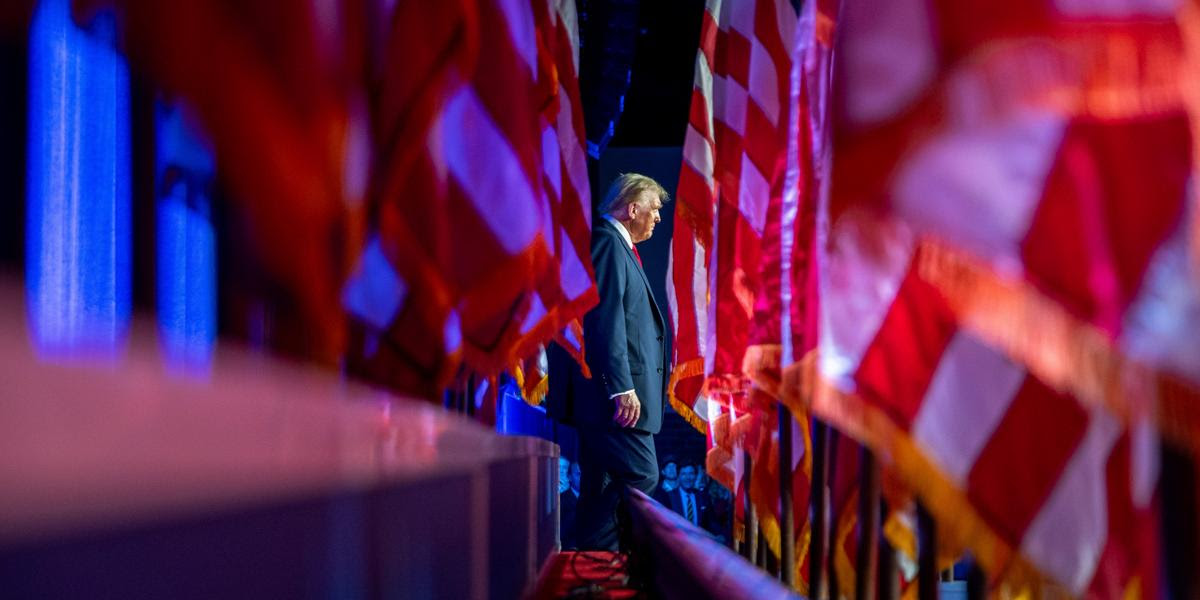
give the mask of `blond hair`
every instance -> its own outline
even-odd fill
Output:
[[[618,176],[616,180],[612,183],[597,210],[601,215],[609,214],[634,202],[643,192],[650,191],[656,194],[663,203],[669,201],[669,195],[661,185],[650,177],[634,173],[625,173]]]

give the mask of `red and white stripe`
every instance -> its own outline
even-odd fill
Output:
[[[782,196],[791,108],[791,71],[796,14],[788,1],[722,2],[713,0],[706,7],[697,57],[693,95],[678,191],[676,228],[672,246],[669,292],[675,335],[673,406],[697,425],[722,409],[711,401],[714,392],[745,394],[741,372],[758,284],[761,237],[767,228],[768,208]],[[697,403],[704,403],[708,410],[697,410]]]
[[[388,111],[379,121],[389,127],[383,134],[407,133],[384,148],[374,186],[378,204],[379,249],[407,293],[381,331],[378,318],[356,308],[357,320],[384,337],[391,351],[374,370],[405,370],[444,385],[460,363],[483,375],[493,374],[535,354],[543,343],[558,336],[596,301],[589,255],[590,209],[577,71],[578,37],[573,3],[519,0],[479,1],[446,4],[423,22],[430,27],[449,21],[447,38],[457,40],[448,56],[464,55],[453,62],[419,44],[429,42],[420,35],[389,38],[384,72],[407,70],[406,77],[386,78],[382,95]],[[423,72],[436,84],[414,89],[406,82]],[[395,116],[424,114],[429,123],[395,123]],[[405,64],[408,55],[430,60],[427,64]],[[354,279],[345,297],[363,297],[354,288]],[[386,101],[408,101],[392,107]]]
[[[925,3],[891,3],[886,7],[849,6],[847,13],[858,33],[848,38],[841,67],[845,85],[837,195],[840,211],[855,205],[882,205],[924,234],[969,254],[1003,277],[1022,280],[1082,322],[1097,329],[1123,353],[1154,345],[1171,346],[1200,333],[1199,288],[1182,270],[1153,279],[1154,289],[1145,286],[1153,261],[1182,261],[1182,252],[1167,245],[1185,245],[1192,148],[1187,111],[1176,81],[1184,73],[1184,42],[1175,17],[1181,3],[1173,0],[1126,0],[1098,3],[1057,0],[1037,3],[1011,17],[1012,29],[1003,39],[979,24],[1003,8],[984,2],[972,3],[982,13],[961,21],[958,9],[933,8]],[[1154,290],[1178,299],[1156,305],[1174,326],[1157,328],[1143,321],[1128,335],[1132,307],[1141,302],[1154,303]],[[967,57],[947,63],[928,26],[942,21]],[[1170,364],[1170,359],[1140,351],[1154,365],[1200,384],[1200,363]],[[906,52],[894,52],[898,38],[904,40]]]
[[[580,317],[595,303],[595,289],[590,261],[591,201],[586,159],[586,138],[579,81],[579,42],[578,19],[573,0],[551,0],[551,14],[554,19],[554,49],[558,88],[558,110],[555,127],[560,155],[561,185],[557,207],[557,255],[561,270],[560,278],[565,304],[560,310],[558,322],[559,328]]]
[[[1139,580],[1145,595],[1156,579],[1154,528],[1142,524],[1153,515],[1157,440],[1146,397],[1128,393],[1125,409],[1107,413],[1109,398],[1140,382],[1123,366],[1134,363],[1200,383],[1200,361],[1182,340],[1200,334],[1200,294],[1188,269],[1186,226],[1193,152],[1187,108],[1175,82],[1183,73],[1183,36],[1176,19],[1177,1],[1127,0],[1099,3],[1048,0],[1015,7],[982,0],[949,6],[905,0],[879,5],[847,3],[837,73],[842,79],[833,181],[833,231],[820,265],[822,320],[819,372],[827,386],[815,409],[885,450],[879,431],[864,430],[866,412],[883,418],[920,453],[895,466],[918,494],[951,495],[966,503],[986,535],[967,535],[978,556],[1005,557],[1008,549],[1072,593],[1112,597]],[[1018,299],[990,312],[950,277],[921,268],[949,252],[971,258],[987,279],[1009,286],[992,295]],[[910,478],[928,460],[945,485]],[[1117,358],[1111,361],[1087,361],[1092,351]],[[1053,322],[1030,319],[1029,314],[1054,316]],[[961,525],[963,515],[940,515]],[[990,564],[997,573],[1010,565]]]
[[[1111,597],[1139,578],[1143,586],[1153,585],[1157,566],[1153,561],[1155,538],[1136,534],[1154,520],[1157,462],[1155,434],[1148,426],[1128,428],[1107,413],[1054,390],[960,326],[938,292],[918,275],[919,253],[910,230],[894,223],[889,237],[875,237],[886,227],[856,223],[860,216],[852,214],[840,221],[822,265],[822,304],[828,329],[822,339],[820,373],[828,387],[815,399],[814,410],[850,430],[857,430],[855,411],[846,411],[845,398],[852,395],[873,411],[884,415],[940,473],[953,493],[967,502],[994,539],[1074,595],[1092,594]],[[907,480],[913,490],[937,507],[937,495],[946,493],[928,481]],[[975,548],[978,556],[995,556],[996,548]],[[1003,572],[1009,565],[989,564],[995,572]],[[903,465],[893,465],[899,473],[908,473]],[[939,515],[951,521],[962,515]]]
[[[539,62],[546,80],[541,83],[554,95],[545,99],[541,113],[544,183],[552,214],[551,229],[545,232],[546,238],[552,241],[558,269],[542,278],[537,299],[545,299],[551,306],[542,306],[528,317],[522,330],[534,343],[544,339],[547,331],[582,364],[583,360],[582,346],[572,341],[581,330],[578,319],[597,302],[590,256],[591,202],[584,144],[586,140],[578,76],[579,58],[578,23],[574,3],[568,0],[548,0],[539,29]],[[541,11],[541,2],[535,4],[535,9]],[[522,348],[520,355],[529,352]]]

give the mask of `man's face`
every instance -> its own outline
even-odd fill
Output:
[[[569,468],[570,464],[568,460],[560,456],[559,461],[559,484],[558,488],[560,493],[564,492],[568,489],[570,484],[569,477]]]
[[[679,483],[680,487],[689,490],[693,489],[695,483],[696,473],[696,467],[689,465],[679,469]]]
[[[678,469],[676,463],[672,462],[667,462],[664,466],[662,470],[662,474],[663,478],[668,479],[676,479],[678,475]]]
[[[581,473],[580,467],[578,463],[572,463],[570,467],[570,488],[578,493],[580,489]]]
[[[648,190],[642,192],[635,201],[628,205],[629,217],[628,229],[633,242],[637,243],[647,240],[651,237],[655,226],[660,220],[659,211],[662,207],[662,201],[655,192]]]

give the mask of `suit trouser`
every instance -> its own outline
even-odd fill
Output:
[[[580,429],[579,434],[579,461],[581,472],[580,496],[576,516],[576,536],[580,550],[618,550],[618,511],[623,488],[626,484],[640,490],[648,495],[653,493],[658,481],[658,468],[653,436],[649,433],[627,429],[595,430]]]

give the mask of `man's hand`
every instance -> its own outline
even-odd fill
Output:
[[[613,399],[616,405],[613,421],[622,427],[631,427],[636,424],[640,416],[641,405],[635,390],[628,393],[616,396]]]

